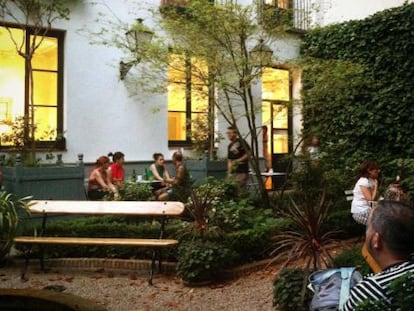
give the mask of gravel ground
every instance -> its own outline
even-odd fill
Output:
[[[130,273],[114,273],[102,271],[93,272],[75,271],[53,271],[42,273],[31,270],[28,281],[24,282],[20,279],[20,269],[15,267],[0,268],[0,288],[29,288],[42,289],[47,286],[65,287],[64,293],[74,294],[93,301],[104,306],[109,311],[133,311],[176,310],[206,311],[213,310],[240,311],[274,311],[272,304],[272,284],[276,269],[272,268],[252,273],[234,280],[203,287],[188,287],[183,285],[180,279],[172,276],[158,274],[154,276],[154,286],[149,286],[147,282],[147,276]]]

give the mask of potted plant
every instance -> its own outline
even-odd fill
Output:
[[[0,194],[0,261],[2,261],[9,252],[16,234],[20,218],[31,215],[27,203],[30,197],[19,198],[12,194],[2,191]]]

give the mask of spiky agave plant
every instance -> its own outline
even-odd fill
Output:
[[[18,198],[13,194],[2,191],[0,194],[0,260],[4,258],[8,253],[13,243],[13,240],[16,234],[20,218],[31,214],[28,208],[28,202],[31,197]]]

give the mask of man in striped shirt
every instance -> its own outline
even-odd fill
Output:
[[[392,298],[389,294],[389,286],[392,281],[407,273],[414,273],[414,261],[409,257],[414,251],[414,209],[400,202],[394,201],[380,201],[377,207],[372,210],[368,220],[365,240],[365,244],[370,254],[377,262],[381,268],[381,272],[366,277],[351,289],[350,295],[344,307],[344,311],[355,310],[357,305],[361,302],[366,300],[373,301],[386,299],[392,305]]]

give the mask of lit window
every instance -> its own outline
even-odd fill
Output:
[[[16,132],[16,125],[25,118],[29,118],[29,112],[34,111],[35,140],[37,148],[45,147],[52,148],[57,135],[63,131],[62,102],[62,73],[61,69],[62,59],[60,51],[63,41],[63,32],[51,31],[44,38],[37,36],[35,42],[37,47],[32,59],[33,83],[33,110],[30,99],[30,76],[25,65],[23,57],[19,56],[14,43],[21,44],[29,49],[34,40],[34,35],[31,29],[23,29],[0,26],[0,121],[1,147],[11,147],[16,145],[16,140],[10,139]],[[28,134],[26,130],[23,141],[27,141]]]
[[[264,0],[264,4],[270,6],[272,6],[284,9],[289,9],[289,4],[290,0]]]
[[[189,145],[194,138],[192,134],[192,130],[199,128],[199,123],[206,123],[208,111],[208,88],[204,81],[206,81],[207,69],[207,65],[202,61],[195,58],[187,58],[181,55],[173,54],[170,57],[170,61],[168,73],[168,137],[170,145]]]
[[[263,68],[262,75],[262,125],[267,128],[270,137],[267,141],[267,146],[265,146],[265,150],[274,154],[285,154],[289,152],[289,139],[290,131],[289,126],[290,122],[289,117],[290,87],[290,75],[288,70],[272,68]],[[268,153],[266,156],[271,157]]]

